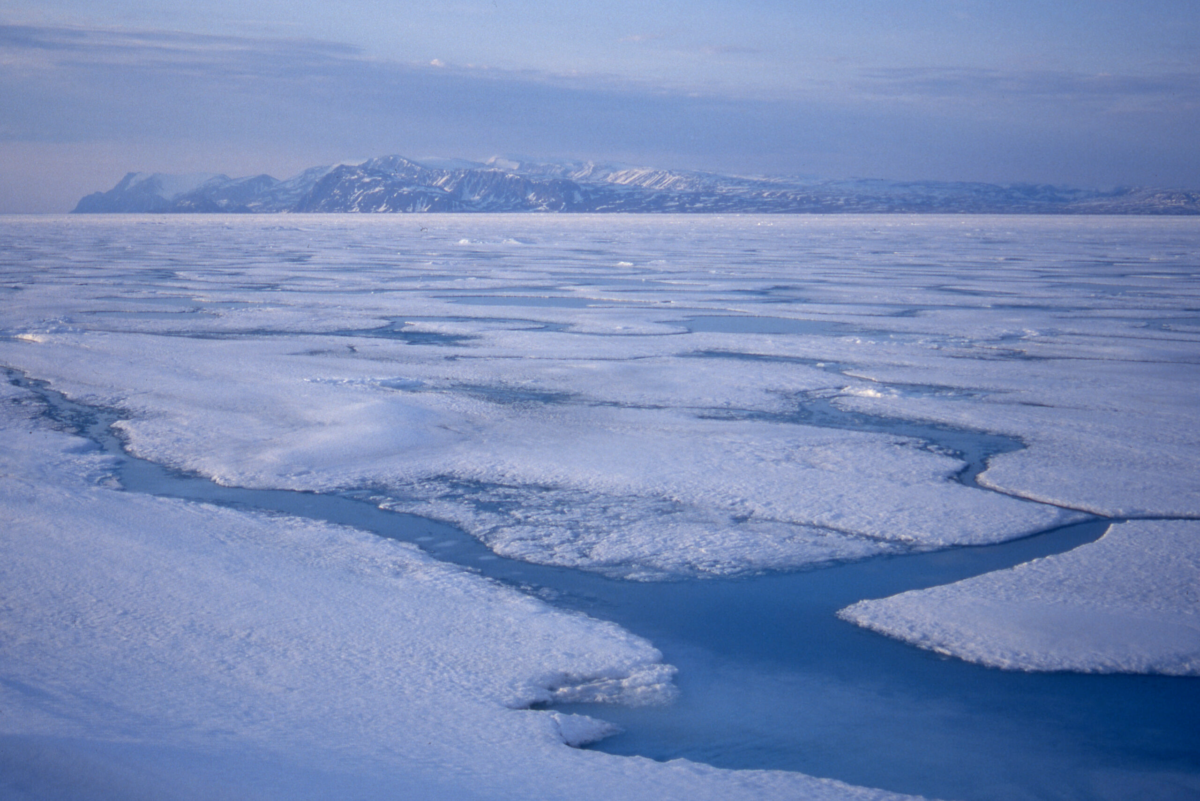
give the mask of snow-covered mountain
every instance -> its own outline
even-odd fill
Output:
[[[399,213],[403,212],[850,213],[986,213],[1200,214],[1200,192],[1140,188],[1103,191],[1025,184],[1010,185],[872,180],[818,181],[792,178],[746,177],[579,162],[532,163],[497,157],[485,163],[442,161],[423,164],[398,156],[385,156],[354,165],[312,168],[284,182],[267,175],[247,177],[129,173],[112,190],[90,194],[79,202],[73,213],[186,212],[227,213],[315,212]]]

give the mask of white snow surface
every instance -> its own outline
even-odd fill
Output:
[[[371,489],[382,505],[452,520],[500,553],[636,578],[724,575],[910,550],[1000,541],[1080,518],[1078,511],[1200,518],[1198,387],[1200,225],[1195,220],[1143,219],[468,216],[431,217],[6,218],[0,221],[0,361],[81,401],[119,408],[122,432],[135,453],[234,485],[314,490]],[[560,699],[635,703],[669,698],[671,672],[651,645],[610,624],[563,612],[396,543],[339,527],[117,492],[103,456],[30,418],[23,391],[4,386],[0,428],[0,795],[9,798],[813,798],[890,798],[883,793],[783,772],[725,771],[681,761],[663,764],[571,748],[611,731],[602,721],[527,707]],[[903,627],[904,637],[965,656],[1029,669],[1195,671],[1195,523],[1133,522],[1072,553],[959,585],[853,606],[856,622]],[[844,410],[1019,436],[1027,448],[994,458],[975,489],[951,480],[964,463],[926,442],[892,434],[803,426],[805,401],[815,397]],[[703,317],[767,320],[757,333],[688,324]]]
[[[1173,221],[1132,222],[1125,240],[1090,222],[925,219],[629,218],[558,217],[410,218],[135,219],[6,224],[15,252],[30,253],[40,270],[13,263],[21,303],[5,307],[0,358],[76,398],[117,406],[129,416],[122,427],[134,452],[232,484],[312,490],[376,487],[382,504],[456,522],[501,554],[637,578],[735,574],[915,549],[1001,541],[1064,523],[1101,504],[1142,512],[1200,514],[1195,474],[1177,468],[1194,452],[1189,376],[1175,368],[1193,354],[1196,336],[1184,329],[1146,335],[1145,321],[1187,310],[1188,285],[1175,265],[1159,266],[1148,293],[1096,294],[1115,269],[1103,263],[1060,264],[1063,237],[1121,251],[1127,238],[1147,243],[1119,263],[1187,250],[1195,229]],[[963,462],[920,441],[891,435],[804,426],[796,416],[810,396],[837,406],[1013,434],[1030,447],[1001,457],[981,481],[1000,493],[962,486],[951,479]],[[813,333],[687,332],[696,316],[813,325]],[[1132,458],[1149,478],[1135,487],[1106,468]],[[1155,414],[1116,432],[1119,421],[1143,410]],[[1044,361],[1017,358],[1046,340]],[[1010,238],[1002,225],[1027,228]]]
[[[27,393],[6,384],[0,391],[0,666],[0,797],[8,799],[479,799],[743,798],[884,799],[896,796],[786,772],[724,771],[680,760],[665,764],[571,749],[611,733],[612,726],[590,717],[527,708],[539,702],[592,700],[613,703],[652,703],[670,700],[672,670],[650,644],[609,623],[552,609],[542,602],[433,559],[418,549],[349,529],[122,492],[112,487],[110,462],[84,440],[49,430],[33,416]]]
[[[231,484],[323,491],[370,488],[383,506],[453,521],[501,554],[635,578],[728,575],[912,550],[1003,541],[1081,518],[1081,511],[1118,516],[1200,518],[1200,363],[1200,223],[1191,219],[963,217],[439,216],[16,218],[3,220],[0,360],[79,400],[118,407],[128,444],[138,454]],[[812,398],[852,413],[1005,434],[1027,447],[993,457],[975,489],[952,480],[964,462],[922,440],[892,434],[802,425]]]
[[[1101,539],[1068,552],[948,585],[857,603],[838,612],[846,620],[927,649],[994,667],[1025,670],[1200,675],[1200,521],[1135,521],[1112,526]]]

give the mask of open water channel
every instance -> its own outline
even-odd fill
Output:
[[[678,669],[679,700],[669,706],[642,708],[582,705],[565,709],[617,722],[626,731],[593,746],[611,753],[666,759],[683,758],[736,769],[784,769],[907,793],[972,801],[1021,801],[1025,799],[1195,799],[1200,794],[1200,679],[1179,677],[1021,673],[982,668],[910,647],[838,620],[835,611],[855,601],[941,584],[1070,549],[1100,537],[1112,521],[1096,519],[999,545],[878,558],[802,572],[740,578],[641,583],[617,580],[578,570],[534,565],[498,557],[471,536],[440,522],[379,509],[365,492],[340,495],[230,488],[131,456],[111,429],[117,413],[72,402],[44,385],[9,370],[9,380],[37,393],[54,423],[89,438],[120,460],[119,479],[126,490],[327,521],[418,544],[435,555],[564,606],[612,621],[651,640]],[[792,423],[878,430],[924,439],[930,446],[957,453],[968,465],[957,478],[971,485],[991,454],[1021,446],[1019,442],[982,433],[842,413],[830,404],[812,398]]]

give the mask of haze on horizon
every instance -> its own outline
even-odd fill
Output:
[[[621,0],[565,5],[547,0],[456,0],[437,7],[380,0],[235,2],[11,0],[0,13],[0,213],[67,211],[85,193],[110,188],[127,171],[269,173],[283,179],[307,167],[392,153],[484,160],[495,153],[545,159],[576,158],[724,172],[1113,186],[1200,187],[1200,6],[1190,0],[1137,3],[1098,0],[1055,3],[924,0],[905,4],[860,0],[830,6],[813,2],[702,0],[648,4]]]

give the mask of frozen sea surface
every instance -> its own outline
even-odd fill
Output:
[[[594,717],[531,708],[555,700],[642,704],[670,700],[672,670],[649,643],[613,624],[567,611],[369,532],[287,514],[273,515],[118,490],[119,461],[82,439],[52,429],[34,393],[0,384],[0,576],[3,649],[0,653],[0,797],[7,799],[351,799],[656,799],[679,794],[708,799],[813,798],[828,801],[895,799],[895,795],[788,772],[734,772],[682,760],[667,764],[580,751],[576,747],[614,730]]]
[[[949,480],[965,467],[955,452],[897,432],[803,425],[814,403],[891,418],[910,417],[1014,437],[1070,435],[1055,417],[1070,409],[1070,424],[1111,413],[1111,398],[1095,398],[1089,371],[1064,358],[1055,383],[1009,386],[1029,371],[1025,361],[993,358],[1013,351],[1013,317],[1045,329],[1058,311],[992,311],[953,282],[980,281],[979,269],[1008,270],[996,290],[1007,299],[1022,280],[1035,284],[1034,301],[1057,289],[1069,311],[1091,291],[1039,286],[1029,267],[997,260],[1018,245],[997,244],[987,222],[962,230],[952,222],[824,223],[727,218],[699,225],[678,219],[554,222],[515,217],[441,220],[421,230],[404,221],[169,222],[154,219],[65,224],[79,235],[68,250],[36,257],[45,268],[15,281],[22,313],[4,325],[12,338],[0,351],[13,364],[79,398],[92,398],[128,411],[123,429],[135,453],[235,485],[329,491],[371,485],[391,507],[455,522],[503,555],[635,578],[741,574],[928,548],[1003,541],[1078,518],[1067,499],[1052,505]],[[33,222],[13,256],[53,246],[63,231]],[[1013,426],[998,412],[981,421],[952,419],[1015,407],[1044,410],[1031,426]],[[1176,474],[1160,492],[1174,504],[1196,505]],[[873,371],[923,369],[924,375],[882,380]],[[988,374],[963,383],[964,362],[987,365]],[[931,260],[939,250],[953,255],[940,270]]]
[[[1200,675],[1200,520],[1156,521],[1121,522],[1098,541],[1070,551],[958,583],[873,601],[861,601],[839,613],[848,620],[933,650],[997,667],[1045,670]]]
[[[110,427],[115,415],[77,404],[18,376],[13,380],[34,392],[43,418],[82,432],[118,457],[108,478],[133,491],[344,525],[418,545],[436,556],[567,608],[612,621],[655,642],[678,671],[679,693],[662,681],[674,671],[652,661],[630,672],[572,682],[553,679],[523,700],[576,715],[555,720],[568,744],[585,744],[590,737],[610,734],[596,746],[607,753],[694,760],[725,768],[764,768],[835,776],[855,784],[891,788],[935,797],[971,799],[1062,798],[1123,797],[1190,798],[1200,783],[1195,771],[1200,739],[1191,712],[1200,701],[1200,684],[1167,677],[1109,678],[1004,673],[939,659],[854,629],[833,614],[847,601],[936,585],[1017,565],[1095,541],[1110,524],[1101,519],[998,545],[861,561],[823,570],[727,580],[629,583],[579,571],[496,558],[475,539],[445,524],[379,509],[357,493],[340,495],[225,487],[122,454]],[[592,715],[619,722],[626,731],[612,735]]]
[[[1200,228],[1190,220],[1087,218],[564,218],[448,217],[414,218],[10,218],[0,228],[0,361],[80,401],[121,410],[120,434],[133,453],[232,487],[350,493],[385,507],[454,523],[501,556],[627,580],[735,577],[1002,542],[1095,517],[1200,519],[1196,405]],[[634,750],[745,768],[773,747],[680,750],[665,735]],[[1194,747],[1155,780],[1145,764],[1122,776],[1132,787],[1196,787]],[[923,792],[886,772],[845,768],[846,744],[811,773]],[[1102,656],[1081,639],[1070,657],[1084,670]],[[830,623],[908,653],[906,647],[848,627],[831,616]],[[1033,798],[1038,782],[1053,766],[1019,780]],[[649,627],[639,633],[666,644],[675,635]],[[699,667],[678,679],[687,697]],[[423,543],[433,556],[457,544]],[[1083,787],[1074,798],[1105,797]]]

